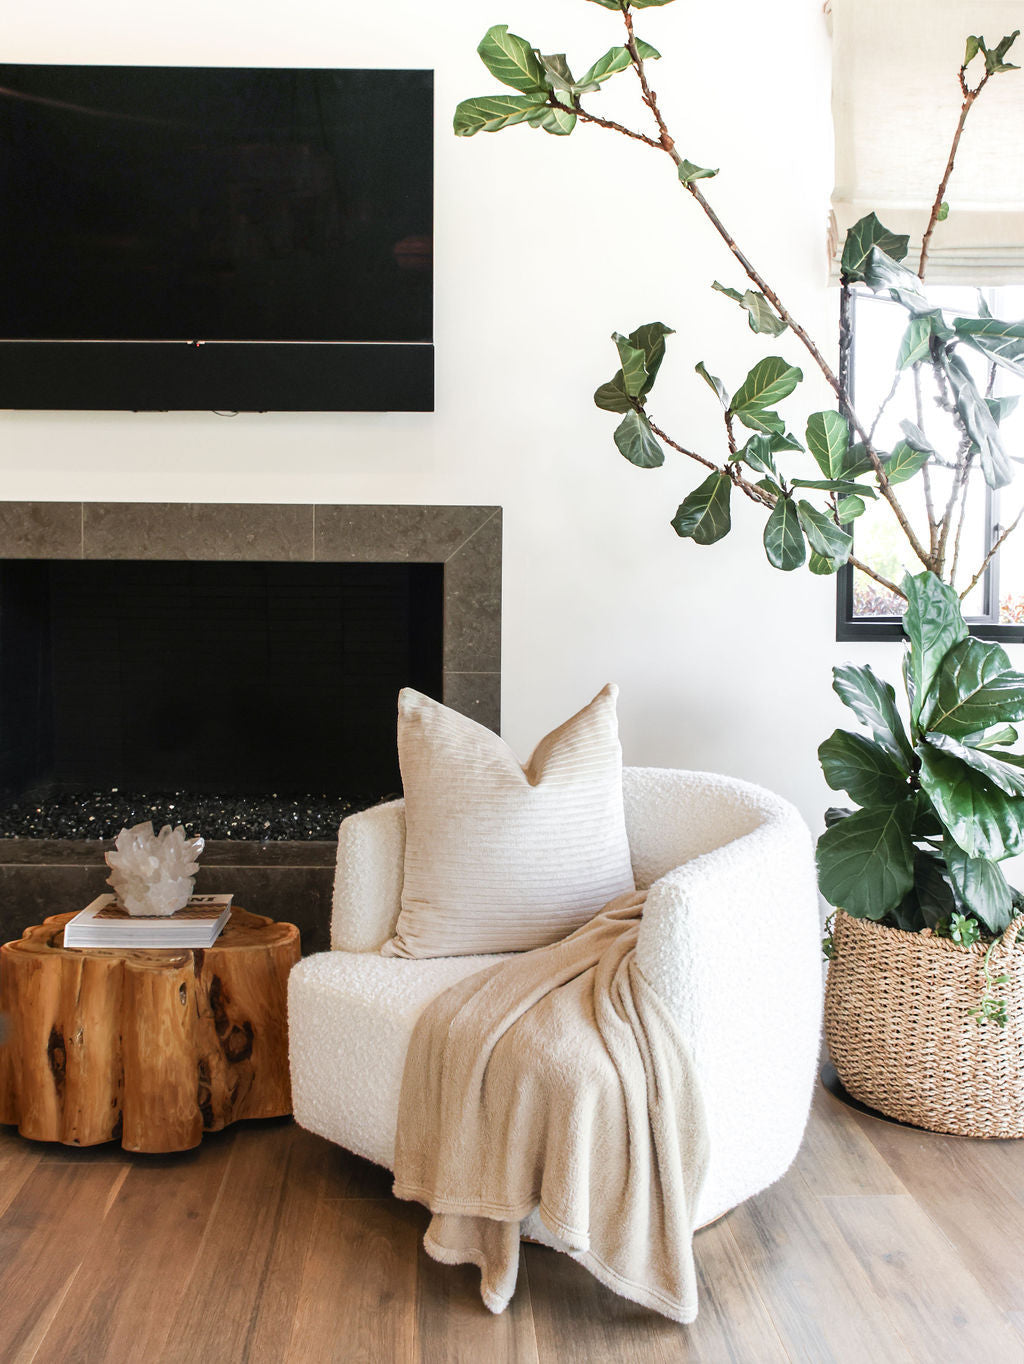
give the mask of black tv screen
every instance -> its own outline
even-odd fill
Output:
[[[0,65],[0,247],[4,284],[0,294],[0,407],[431,408],[432,404],[432,73],[423,71]]]

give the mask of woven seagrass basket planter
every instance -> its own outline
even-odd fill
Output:
[[[994,977],[1007,973],[1011,980],[988,991],[1006,1002],[1007,1027],[981,1022],[969,1015],[986,993],[983,944],[965,948],[927,931],[911,934],[837,911],[833,935],[835,956],[830,964],[826,989],[825,1032],[831,1058],[844,1087],[857,1100],[890,1117],[937,1132],[986,1138],[1024,1138],[1024,951],[1013,950],[1017,935],[1024,927],[1024,916],[1014,920],[990,956],[988,969]]]

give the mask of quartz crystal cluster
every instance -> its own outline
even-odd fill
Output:
[[[190,898],[198,865],[196,859],[202,852],[206,842],[202,837],[188,838],[183,827],[166,825],[155,836],[152,822],[148,821],[120,831],[115,841],[115,850],[104,854],[111,871],[108,882],[113,888],[119,903],[129,914],[139,916],[168,916],[185,906]]]

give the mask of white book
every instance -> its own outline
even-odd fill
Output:
[[[169,916],[132,916],[117,903],[116,895],[106,892],[69,920],[64,929],[64,946],[75,948],[93,947],[128,948],[206,948],[212,946],[230,917],[232,895],[194,895],[182,909]]]

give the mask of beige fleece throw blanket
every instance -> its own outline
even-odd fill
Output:
[[[641,974],[634,957],[645,893],[632,891],[613,901],[589,923],[560,942],[506,959],[454,985],[432,1001],[417,1022],[404,1070],[396,1145],[394,1194],[421,1202],[434,1214],[423,1241],[427,1252],[444,1264],[473,1263],[481,1269],[481,1297],[492,1312],[504,1311],[516,1287],[521,1220],[534,1210],[567,1251],[614,1292],[685,1324],[697,1315],[697,1291],[692,1249],[695,1207],[707,1160],[706,1127],[686,1043],[663,1002]]]

